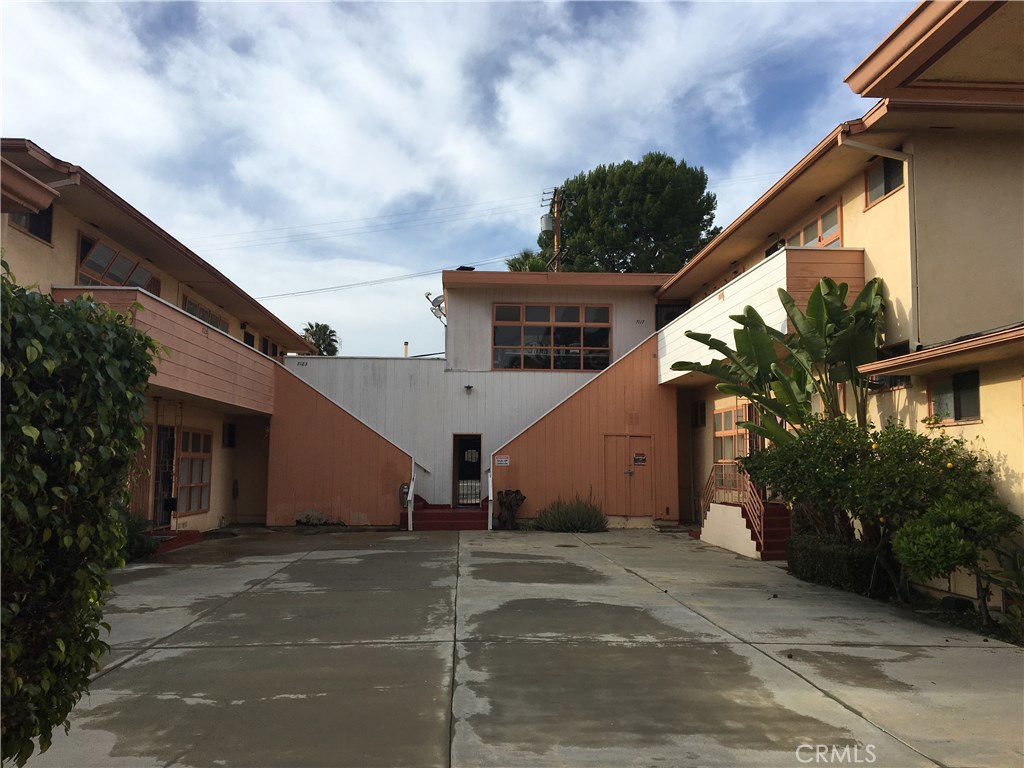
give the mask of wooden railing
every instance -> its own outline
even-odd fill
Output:
[[[702,519],[706,520],[711,503],[722,503],[740,506],[750,524],[760,551],[764,544],[764,525],[765,509],[762,494],[750,478],[736,463],[720,463],[714,465],[701,493],[701,507]]]
[[[716,482],[716,473],[713,469],[708,478],[701,493],[700,503],[701,519],[706,520],[711,503],[715,502]]]

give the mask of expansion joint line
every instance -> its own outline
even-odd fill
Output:
[[[938,768],[950,768],[947,765],[918,749],[837,696],[819,685],[796,669],[786,664],[752,642],[741,637],[718,623],[698,610],[690,606],[664,588],[637,572],[627,567],[604,552],[595,548],[578,534],[572,534],[581,544],[595,552],[608,561],[649,585],[678,604],[706,621],[717,629],[735,639],[738,643],[746,646],[790,672],[823,695],[872,727],[888,736],[923,758],[931,762]]]
[[[240,591],[229,595],[219,602],[202,611],[188,623],[161,637],[156,639],[110,666],[103,669],[90,679],[90,684],[114,671],[148,651],[162,645],[171,638],[190,628],[212,612],[218,610],[235,599],[264,585],[282,571],[297,563],[326,546],[326,541],[318,547],[314,547],[297,558],[287,561],[280,567],[259,581]]]
[[[453,749],[455,736],[456,718],[454,702],[456,683],[456,676],[458,661],[458,604],[460,577],[460,562],[462,538],[461,530],[457,535],[455,558],[455,582],[453,600],[451,671],[449,685],[450,690],[449,707],[449,738],[447,768],[451,768],[453,761]]]

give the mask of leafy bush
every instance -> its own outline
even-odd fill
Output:
[[[607,530],[607,520],[600,507],[591,500],[584,500],[577,494],[574,499],[568,502],[559,497],[547,507],[538,513],[536,527],[541,530],[556,532],[602,532]]]
[[[121,557],[124,561],[129,562],[149,556],[156,552],[159,546],[159,541],[153,536],[149,534],[150,525],[148,520],[126,513],[123,518],[125,529],[125,545],[121,553]]]
[[[947,575],[959,568],[963,568],[975,575],[980,610],[985,624],[989,622],[987,604],[992,578],[983,562],[984,552],[1017,531],[1022,520],[1005,505],[998,502],[993,492],[979,497],[966,498],[950,493],[928,509],[920,518],[910,521],[893,535],[892,544],[894,553],[912,577],[922,580]]]
[[[851,541],[855,538],[851,523],[851,470],[870,454],[871,445],[867,434],[848,418],[824,418],[816,416],[807,421],[797,439],[767,447],[739,461],[756,484],[767,487],[780,496],[792,509],[794,528],[815,531],[820,537]]]
[[[1006,606],[1003,617],[1003,623],[1014,642],[1024,645],[1024,547],[1018,542],[1010,541],[1006,546],[994,548],[993,552],[998,563],[998,568],[990,573],[993,581],[1003,589]]]
[[[866,595],[871,594],[872,574],[875,562],[875,553],[873,548],[862,543],[823,538],[813,534],[795,534],[787,541],[787,563],[789,571],[802,580]]]
[[[2,324],[2,530],[0,548],[3,591],[0,613],[2,628],[2,757],[23,764],[32,754],[36,737],[41,751],[48,749],[55,725],[70,727],[66,717],[88,687],[89,677],[108,645],[99,639],[104,593],[110,588],[105,569],[119,563],[125,535],[121,516],[128,490],[124,477],[142,441],[146,383],[154,368],[155,343],[132,327],[128,318],[85,298],[58,305],[49,297],[22,289],[4,273],[0,301]]]

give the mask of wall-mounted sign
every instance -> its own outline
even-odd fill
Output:
[[[633,466],[645,466],[647,462],[647,458],[646,453],[640,452],[633,452]]]
[[[495,455],[495,465],[499,467],[506,467],[510,466],[510,455]]]

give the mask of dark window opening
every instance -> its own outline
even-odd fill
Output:
[[[11,213],[9,219],[12,224],[34,236],[48,243],[52,243],[52,224],[53,206],[52,205],[36,213]]]

